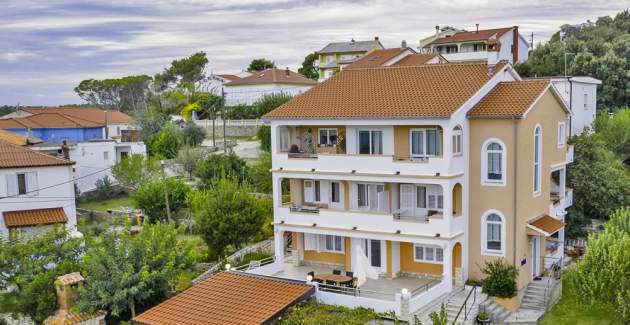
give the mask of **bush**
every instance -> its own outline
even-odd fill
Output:
[[[95,183],[96,188],[95,189],[96,199],[101,200],[105,200],[111,198],[115,195],[113,185],[110,179],[106,174],[103,178],[97,180]]]
[[[264,96],[255,103],[254,104],[254,108],[258,117],[259,118],[278,107],[292,99],[292,96],[287,94],[281,93],[275,93],[269,94]]]
[[[176,130],[173,125],[169,123],[163,127],[153,140],[150,145],[150,150],[151,154],[159,156],[166,159],[171,159],[175,157],[181,146],[181,142]]]
[[[192,121],[187,121],[184,127],[180,132],[181,141],[183,145],[192,146],[197,146],[201,144],[205,138],[206,134],[203,128],[199,127]]]
[[[482,271],[486,276],[483,281],[483,292],[491,296],[502,298],[511,298],[517,295],[517,286],[516,279],[518,275],[518,271],[515,267],[508,264],[501,259],[498,259],[492,262],[486,262]]]
[[[345,307],[324,304],[314,299],[309,299],[290,307],[278,320],[278,325],[293,324],[311,325],[330,324],[365,324],[380,319],[380,315],[371,309],[360,307],[352,309]]]
[[[267,152],[271,152],[271,131],[270,126],[266,125],[262,125],[257,131],[257,138],[260,140],[261,144],[261,149]]]
[[[155,180],[141,184],[137,190],[131,195],[137,207],[144,211],[150,223],[158,221],[164,221],[168,219],[164,194],[164,184],[162,180]],[[170,178],[166,180],[169,198],[169,206],[173,218],[179,214],[181,210],[187,206],[186,199],[191,190],[189,186],[177,179]]]
[[[271,161],[271,154],[267,152],[263,152],[260,157],[258,162],[250,168],[250,172],[249,175],[253,186],[256,191],[260,193],[272,193],[272,175],[271,170],[272,166]]]
[[[229,107],[225,108],[227,112],[225,117],[232,120],[247,119],[255,119],[259,117],[256,112],[254,106],[240,105]]]
[[[198,165],[194,173],[200,180],[199,187],[203,189],[209,188],[215,178],[225,175],[233,175],[238,179],[239,183],[246,179],[248,174],[248,169],[246,161],[232,153],[229,154],[210,154]]]

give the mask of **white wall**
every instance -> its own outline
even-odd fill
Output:
[[[597,83],[577,82],[573,77],[570,83],[568,79],[552,79],[554,86],[561,95],[564,101],[570,106],[571,114],[570,136],[579,135],[587,128],[591,128],[596,116],[597,87]],[[586,104],[585,101],[585,94],[586,96]]]
[[[252,105],[262,97],[265,95],[271,94],[282,93],[294,96],[301,94],[312,87],[312,85],[273,84],[261,84],[259,85],[249,85],[227,86],[225,88],[226,104],[229,106],[233,106],[242,104],[247,105]]]
[[[120,137],[122,132],[120,131],[134,129],[133,125],[127,124],[109,124],[109,122],[107,126],[109,139],[112,139],[112,137]]]
[[[24,168],[0,169],[0,197],[4,197],[8,195],[7,175],[11,177],[17,173],[28,172],[35,172],[37,176],[37,189],[42,189],[34,193],[29,193],[25,195],[15,196],[0,199],[0,234],[4,236],[8,235],[8,230],[5,225],[2,215],[3,211],[12,211],[62,207],[68,218],[67,228],[71,231],[76,231],[76,214],[74,186],[72,180],[72,166],[52,166],[48,167]]]

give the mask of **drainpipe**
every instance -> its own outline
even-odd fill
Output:
[[[573,90],[572,81],[570,77],[567,79],[569,83],[570,88],[569,103],[569,108],[570,112],[569,119],[569,124],[570,136],[571,138],[574,134],[573,135],[572,124],[573,111],[572,98],[572,94]]]
[[[517,240],[516,242],[517,212],[517,175],[518,153],[517,147],[518,139],[518,121],[515,116],[512,119],[514,124],[513,133],[513,149],[514,169],[513,192],[513,229],[512,233],[513,237],[513,266],[517,267],[516,248]]]

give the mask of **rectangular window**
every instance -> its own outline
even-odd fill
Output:
[[[436,129],[429,129],[425,130],[411,130],[411,157],[415,158],[431,156],[441,156],[441,132]]]
[[[109,152],[108,151],[104,151],[103,154],[103,158],[104,160],[108,160],[109,154]]]
[[[425,132],[423,131],[411,131],[412,154],[412,157],[421,157],[425,156],[424,142],[424,136]]]
[[[23,195],[27,193],[27,183],[26,174],[24,173],[18,173],[17,176],[17,182],[18,194]]]
[[[280,138],[279,149],[282,153],[283,152],[289,151],[289,135],[290,133],[288,128],[284,127],[281,127],[283,128],[280,128]]]
[[[359,133],[359,154],[382,154],[382,131],[365,130],[361,130]]]
[[[454,133],[452,137],[452,152],[455,156],[462,153],[462,135],[461,131],[454,131]]]
[[[342,237],[338,236],[330,235],[324,235],[325,237],[325,249],[326,251],[337,252],[343,252]]]
[[[316,202],[320,202],[321,200],[321,186],[320,181],[316,181],[314,182],[315,186],[315,200]]]
[[[566,131],[565,128],[565,124],[564,122],[560,122],[558,125],[558,146],[560,147],[564,146],[565,142]]]
[[[443,262],[443,249],[441,248],[436,248],[436,261],[441,262]]]
[[[415,259],[418,260],[424,260],[424,247],[420,246],[416,246],[415,249]]]
[[[368,205],[368,185],[366,184],[357,184],[358,202],[358,207],[367,207]]]
[[[434,246],[418,245],[414,245],[414,260],[421,262],[428,262],[439,263],[443,262],[444,257],[443,254],[443,249],[439,247]]]
[[[498,152],[489,152],[488,155],[488,179],[491,180],[501,180],[502,178],[502,174],[501,170],[502,166],[502,160],[501,162],[502,156],[501,158],[502,154]]]
[[[319,129],[319,143],[321,147],[334,147],[337,143],[337,129]]]
[[[418,186],[416,189],[416,196],[417,208],[426,208],[426,187],[422,186]]]
[[[331,185],[331,201],[334,203],[339,203],[340,201],[340,183],[336,182],[332,182]]]
[[[486,44],[484,43],[475,43],[477,44],[473,44],[473,51],[476,52],[482,51],[486,51]]]

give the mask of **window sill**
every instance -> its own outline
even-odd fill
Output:
[[[442,265],[445,263],[442,261],[435,261],[423,260],[419,260],[414,258],[414,262],[417,263],[424,263],[431,264]]]
[[[485,256],[500,257],[505,257],[505,253],[502,251],[498,251],[482,250],[482,251],[481,255]]]
[[[506,182],[504,181],[498,181],[482,180],[481,186],[491,186],[500,187],[504,187],[506,186]]]

